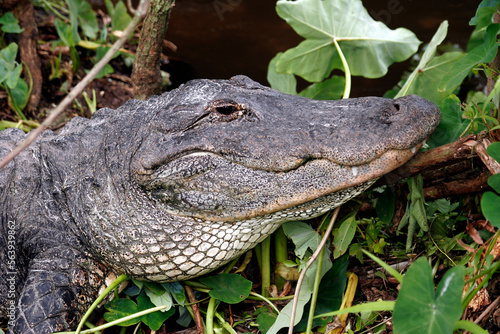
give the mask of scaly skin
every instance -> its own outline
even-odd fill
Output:
[[[131,100],[117,110],[102,109],[90,120],[79,118],[73,120],[57,135],[48,131],[0,173],[0,193],[2,206],[0,248],[0,322],[8,323],[12,333],[44,334],[73,328],[84,310],[95,297],[107,275],[124,273],[135,278],[162,282],[186,279],[209,272],[256,245],[285,221],[315,217],[341,204],[362,192],[378,178],[409,160],[439,123],[440,113],[435,105],[419,97],[411,96],[398,99],[366,98],[337,101],[316,101],[277,92],[242,76],[226,80],[195,80],[169,93],[143,101]],[[25,135],[18,130],[12,129],[0,133],[0,157],[8,153]]]

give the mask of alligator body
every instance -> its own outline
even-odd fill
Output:
[[[186,279],[209,272],[256,245],[285,221],[318,216],[362,192],[377,178],[402,164],[412,157],[439,122],[440,113],[435,105],[417,96],[408,96],[395,100],[372,97],[339,101],[319,101],[283,94],[263,86],[241,75],[227,80],[194,80],[173,91],[146,101],[131,100],[117,110],[101,109],[91,119],[75,118],[57,134],[47,131],[0,172],[1,231],[0,238],[0,321],[15,334],[43,334],[75,327],[77,320],[95,297],[109,275],[124,273],[134,278],[162,282]],[[4,156],[25,138],[25,134],[15,128],[0,132],[0,157]]]

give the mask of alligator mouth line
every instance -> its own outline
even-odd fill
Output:
[[[199,157],[211,155],[221,158],[229,162],[249,169],[258,170],[271,173],[287,173],[292,172],[306,165],[312,161],[326,160],[339,166],[352,168],[354,177],[356,177],[360,166],[363,166],[369,164],[383,156],[392,152],[409,152],[413,155],[426,143],[426,139],[424,141],[408,149],[390,149],[386,151],[379,156],[374,158],[373,159],[362,164],[352,165],[345,164],[323,157],[312,157],[304,158],[297,164],[285,170],[276,170],[269,168],[259,168],[251,166],[241,162],[246,157],[242,155],[240,156],[233,152],[230,155],[243,158],[241,160],[237,159],[228,159],[226,155],[208,150],[196,149],[182,151],[176,154],[171,156],[166,160],[162,162],[160,166],[155,166],[149,169],[152,172],[146,173],[140,173],[143,175],[152,175],[156,174],[164,167],[176,160],[189,157]]]
[[[423,144],[402,150],[388,150],[377,158],[365,164],[354,166],[341,165],[326,159],[309,159],[298,167],[285,172],[278,172],[254,169],[227,159],[220,155],[205,151],[193,151],[159,168],[142,185],[150,196],[169,213],[212,221],[220,221],[235,222],[268,215],[312,202],[317,199],[344,190],[348,192],[350,188],[369,183],[362,191],[368,187],[374,180],[404,164],[412,157]],[[356,193],[351,196],[345,195],[348,199],[360,194]]]

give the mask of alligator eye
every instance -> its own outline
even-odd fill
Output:
[[[246,114],[250,111],[243,105],[236,102],[232,100],[226,99],[217,100],[212,102],[208,107],[208,111],[212,114],[212,119],[223,121],[230,121],[235,120],[241,117]]]
[[[237,106],[231,105],[227,106],[221,106],[214,108],[217,113],[224,115],[230,115],[238,111],[239,110]]]

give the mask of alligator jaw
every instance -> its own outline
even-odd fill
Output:
[[[242,221],[283,211],[312,201],[318,198],[368,182],[385,174],[400,166],[410,159],[423,144],[404,150],[389,150],[376,159],[358,166],[344,166],[326,159],[313,159],[295,169],[285,172],[276,172],[257,170],[229,161],[218,155],[208,152],[197,152],[185,155],[160,168],[143,183],[143,187],[159,208],[172,215],[197,218],[209,221],[228,222]]]

